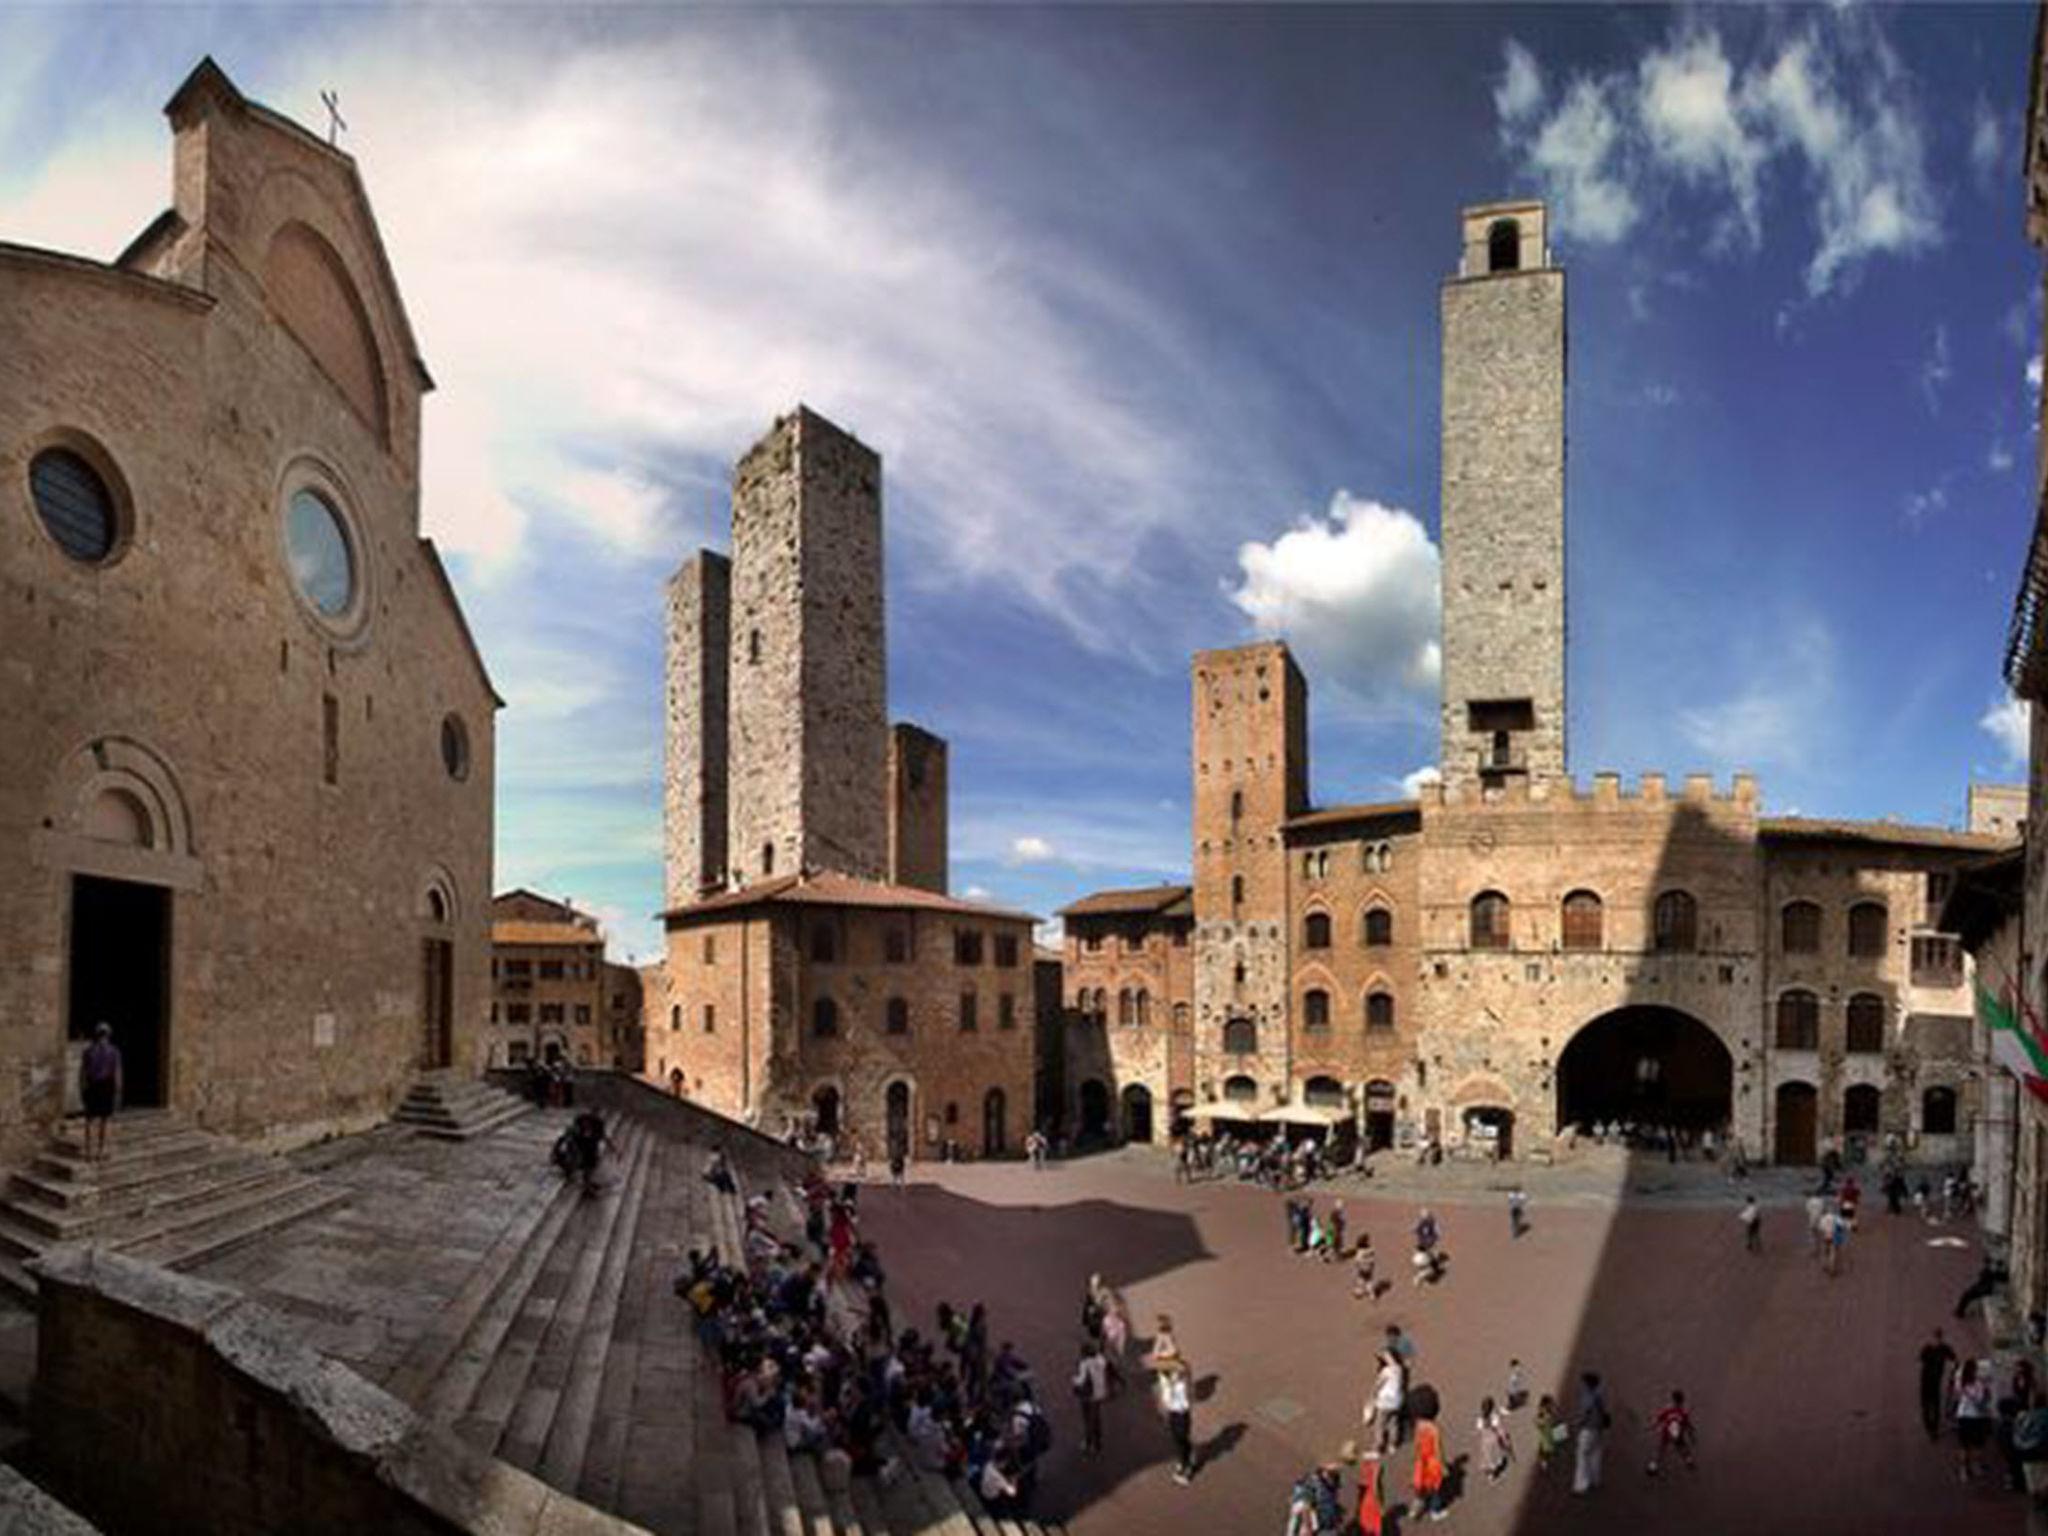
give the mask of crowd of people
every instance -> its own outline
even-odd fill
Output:
[[[1946,1432],[1954,1437],[1958,1480],[1968,1485],[1988,1475],[1987,1449],[1996,1452],[2005,1486],[2016,1491],[2023,1487],[2023,1467],[2029,1462],[2048,1459],[2048,1405],[2031,1360],[2023,1356],[2014,1361],[2005,1375],[2002,1392],[1991,1359],[1960,1356],[1938,1327],[1919,1351],[1919,1406],[1922,1423],[1930,1441],[1939,1441]]]
[[[674,1288],[692,1307],[699,1341],[719,1366],[728,1416],[762,1434],[780,1434],[789,1452],[844,1456],[849,1473],[892,1478],[904,1461],[921,1471],[966,1479],[993,1513],[1024,1514],[1031,1504],[1039,1462],[1051,1445],[1051,1425],[1040,1409],[1032,1369],[1009,1341],[993,1341],[987,1311],[979,1302],[963,1311],[941,1302],[929,1335],[914,1326],[898,1327],[888,1300],[885,1273],[874,1243],[859,1237],[859,1183],[832,1184],[815,1172],[792,1190],[804,1211],[802,1239],[779,1233],[770,1196],[755,1192],[745,1200],[741,1255],[723,1256],[711,1247],[693,1250]],[[724,1193],[738,1193],[729,1163],[716,1153],[705,1169],[705,1180]]]
[[[1185,1183],[1232,1178],[1279,1190],[1300,1189],[1313,1182],[1344,1172],[1370,1170],[1354,1147],[1348,1154],[1334,1153],[1321,1139],[1308,1134],[1294,1139],[1281,1134],[1260,1138],[1231,1133],[1194,1131],[1176,1139],[1173,1150],[1176,1178]]]

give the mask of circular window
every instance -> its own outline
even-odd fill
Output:
[[[470,766],[470,748],[466,727],[459,714],[446,714],[441,724],[440,741],[441,756],[448,775],[456,781],[466,781]]]
[[[324,618],[337,619],[348,613],[356,594],[355,563],[341,516],[323,495],[304,487],[293,493],[288,504],[286,523],[287,546],[292,576],[302,594]]]
[[[52,448],[36,455],[30,465],[30,487],[35,508],[45,529],[67,555],[81,563],[101,564],[113,554],[119,533],[115,499],[104,479],[83,457],[65,448]]]

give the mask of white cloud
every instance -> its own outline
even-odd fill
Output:
[[[1929,517],[1946,511],[1949,501],[1947,486],[1945,479],[1923,490],[1911,492],[1904,498],[1903,507],[1907,523],[1916,527]]]
[[[1836,648],[1831,634],[1821,621],[1812,618],[1797,624],[1768,650],[1773,664],[1742,667],[1752,679],[1740,692],[1716,705],[1680,710],[1679,729],[1691,746],[1715,766],[1736,769],[1782,768],[1797,771],[1810,761],[1824,756],[1829,746],[1826,724],[1832,715],[1836,689]],[[1760,637],[1755,638],[1759,660],[1765,651]]]
[[[1935,327],[1929,353],[1922,363],[1919,372],[1919,383],[1931,413],[1939,414],[1941,394],[1952,380],[1953,372],[1948,333],[1945,324],[1938,323]]]
[[[994,898],[993,892],[986,887],[977,884],[968,886],[961,894],[962,899],[975,902],[992,902]]]
[[[654,556],[673,549],[675,540],[663,516],[669,493],[636,470],[570,470],[561,475],[552,488],[580,527],[618,552],[630,556]]]
[[[2043,380],[2043,356],[2038,352],[2029,357],[2025,365],[2025,382],[2032,395],[2038,399],[2041,392]]]
[[[1400,781],[1403,797],[1409,799],[1419,799],[1422,787],[1427,784],[1433,784],[1442,782],[1442,774],[1440,768],[1434,764],[1425,764],[1404,775]]]
[[[1980,187],[1990,190],[1996,186],[2004,169],[2005,154],[2004,133],[1999,117],[1984,96],[1980,95],[1974,103],[1969,143],[1969,158]]]
[[[1540,68],[1533,54],[1517,40],[1510,39],[1505,43],[1503,72],[1494,90],[1494,102],[1500,118],[1506,123],[1519,124],[1531,118],[1543,105],[1544,87]]]
[[[1574,81],[1555,115],[1539,129],[1529,150],[1530,166],[1541,180],[1556,233],[1591,244],[1611,244],[1623,238],[1636,224],[1640,208],[1623,177],[1619,156],[1622,129],[1605,84],[1588,78]]]
[[[1680,397],[1676,387],[1667,383],[1657,382],[1644,386],[1643,397],[1647,404],[1657,408],[1667,408],[1676,404]]]
[[[1400,692],[1434,689],[1440,673],[1440,553],[1414,514],[1338,491],[1325,517],[1309,517],[1269,543],[1247,542],[1237,551],[1242,580],[1227,593],[1262,635],[1285,637],[1302,655],[1310,675],[1332,680],[1364,699],[1381,699]]]
[[[1639,110],[1652,154],[1690,182],[1724,185],[1732,197],[1742,233],[1753,247],[1761,238],[1759,174],[1767,148],[1738,115],[1734,71],[1716,32],[1700,29],[1645,57],[1639,67]]]
[[[1056,856],[1053,845],[1043,837],[1032,835],[1014,837],[1010,844],[1008,856],[1009,862],[1019,864],[1042,863],[1052,861]]]
[[[1979,725],[2000,747],[2009,763],[2025,766],[2029,759],[2030,729],[2030,704],[2009,693],[2003,699],[1990,707],[1979,719]]]
[[[1064,946],[1064,920],[1056,915],[1037,923],[1034,927],[1034,943],[1049,950],[1058,951]]]
[[[2013,468],[2015,463],[2015,457],[2009,445],[2001,438],[1994,439],[1987,453],[1986,465],[1988,469],[1995,473],[2003,473]]]

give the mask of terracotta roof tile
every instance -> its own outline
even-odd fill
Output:
[[[600,930],[572,923],[507,920],[492,923],[492,943],[499,945],[603,945],[604,939]]]
[[[1948,849],[1977,853],[1997,852],[2011,845],[2013,839],[1997,834],[1965,832],[1942,828],[1878,821],[1861,821],[1799,817],[1765,817],[1758,820],[1758,836],[1764,839],[1846,841]]]
[[[1107,889],[1089,894],[1058,910],[1062,917],[1110,915],[1133,915],[1162,913],[1191,899],[1191,887],[1177,884],[1165,884],[1138,888]]]
[[[1417,801],[1406,800],[1394,802],[1360,803],[1339,805],[1308,811],[1283,823],[1283,830],[1291,831],[1323,828],[1355,822],[1396,818],[1413,818],[1419,825],[1420,807]]]
[[[831,871],[779,877],[660,913],[666,921],[763,905],[814,905],[913,911],[926,910],[981,917],[1033,922],[1032,914],[962,900],[928,890],[859,878]]]

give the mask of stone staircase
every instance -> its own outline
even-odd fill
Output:
[[[421,1134],[449,1140],[465,1141],[490,1133],[528,1113],[534,1107],[529,1101],[495,1087],[483,1080],[460,1076],[450,1068],[422,1073],[414,1080],[394,1114],[395,1121],[417,1127]]]
[[[660,1135],[628,1116],[613,1119],[617,1155],[606,1160],[601,1191],[588,1197],[574,1180],[537,1193],[382,1385],[473,1443],[569,1494],[665,1536],[1044,1536],[1036,1524],[993,1520],[962,1489],[908,1469],[887,1488],[868,1478],[832,1488],[817,1457],[789,1455],[780,1435],[761,1436],[726,1419],[717,1365],[700,1350],[689,1305],[671,1291],[689,1248],[713,1244],[727,1257],[742,1253],[743,1199],[716,1193],[702,1178],[707,1151]]]
[[[295,1171],[285,1160],[199,1130],[168,1110],[134,1110],[115,1117],[105,1160],[87,1160],[82,1122],[67,1122],[28,1166],[12,1173],[0,1198],[0,1287],[33,1302],[37,1287],[25,1264],[62,1242],[93,1242],[171,1268],[187,1267],[343,1201],[346,1191]]]

